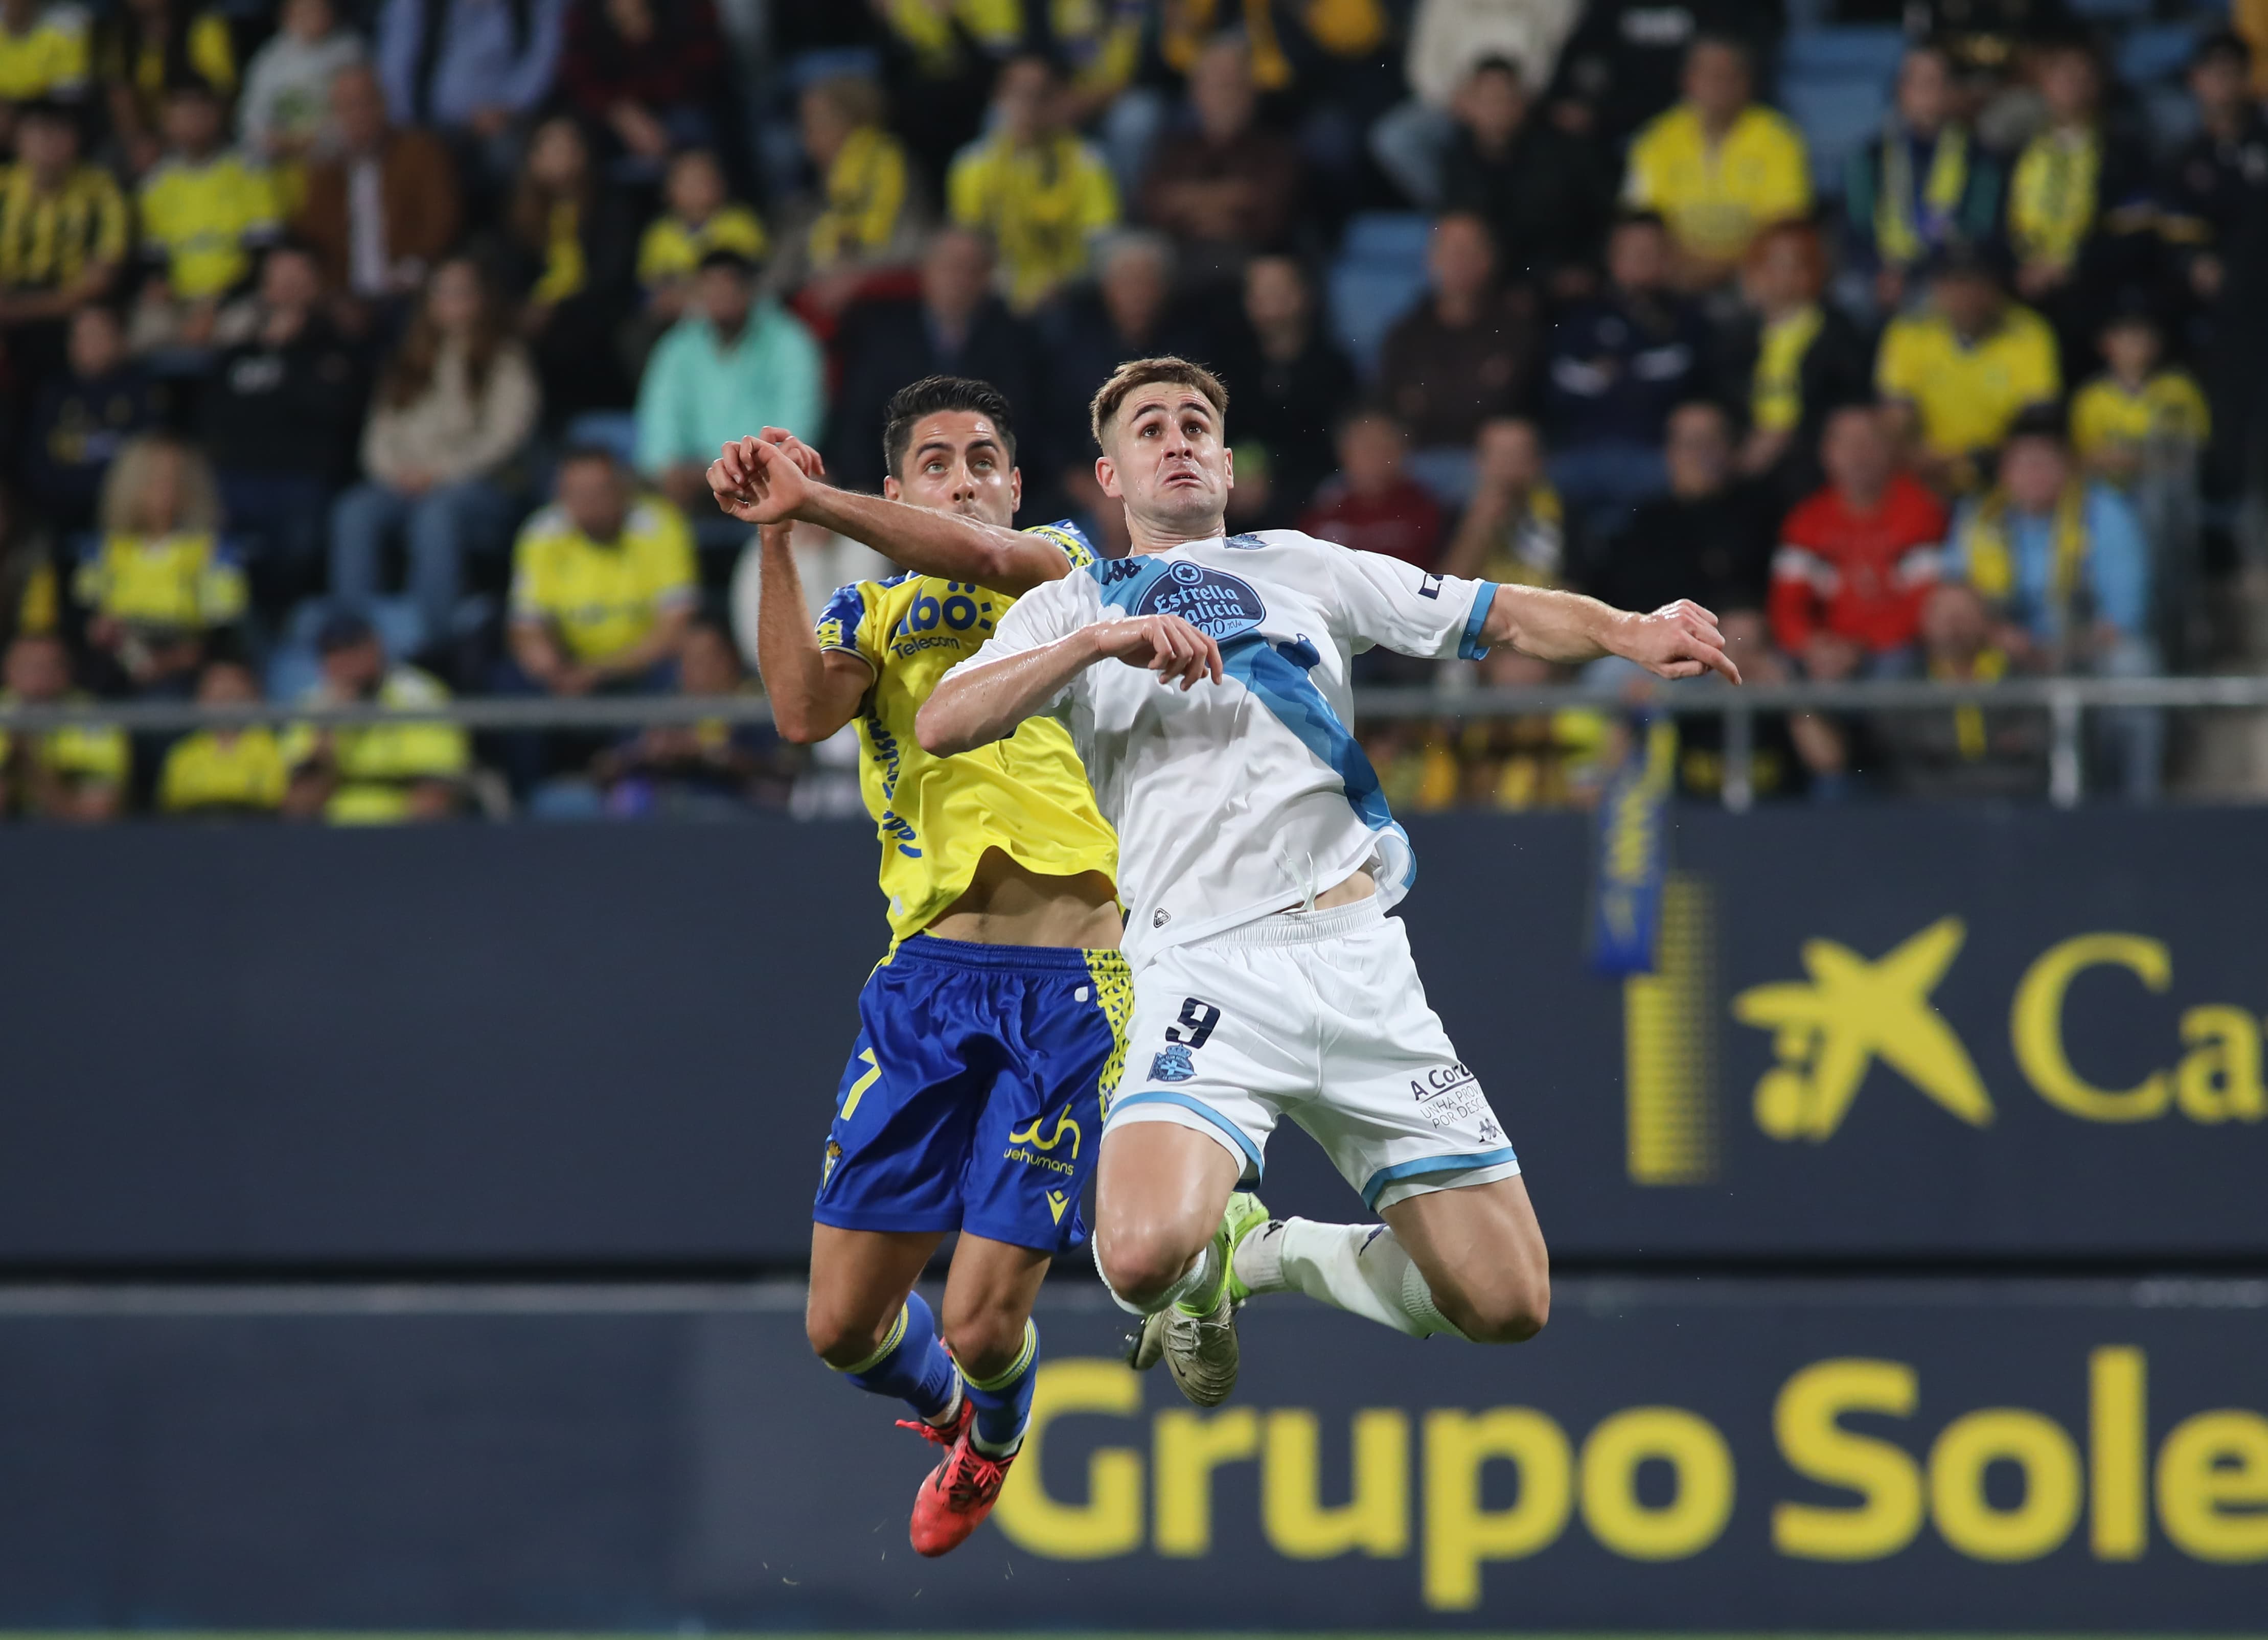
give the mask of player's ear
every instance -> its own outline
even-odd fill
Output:
[[[1108,455],[1097,457],[1094,469],[1096,479],[1104,494],[1110,498],[1123,499],[1116,481],[1115,464]]]
[[[895,475],[885,475],[882,485],[882,493],[885,498],[894,501],[902,500],[902,489]]]
[[[1012,518],[1020,510],[1022,493],[1020,467],[1012,467],[1009,480],[1011,488]]]
[[[1223,469],[1226,488],[1231,489],[1234,489],[1233,458],[1233,448],[1224,443],[1222,446],[1223,462]]]

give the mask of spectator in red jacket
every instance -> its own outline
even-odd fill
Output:
[[[1403,470],[1408,436],[1401,423],[1381,410],[1356,412],[1342,423],[1336,439],[1340,470],[1317,491],[1314,503],[1300,517],[1300,527],[1310,534],[1356,549],[1386,555],[1429,570],[1434,567],[1441,539],[1443,515],[1440,503]]]
[[[1787,516],[1773,567],[1770,608],[1776,640],[1814,679],[1839,680],[1860,672],[1892,676],[1911,669],[1923,604],[1934,583],[1949,521],[1942,505],[1930,491],[1896,467],[1896,440],[1881,408],[1851,405],[1833,412],[1824,430],[1820,455],[1830,482]]]

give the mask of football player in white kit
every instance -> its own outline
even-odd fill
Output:
[[[1292,1289],[1410,1334],[1505,1342],[1533,1337],[1549,1313],[1548,1257],[1509,1136],[1425,999],[1401,922],[1386,915],[1415,880],[1413,853],[1349,726],[1351,656],[1379,643],[1417,657],[1473,658],[1502,643],[1557,664],[1620,655],[1665,678],[1737,673],[1711,613],[1687,601],[1635,615],[1572,593],[1447,577],[1287,530],[1226,536],[1223,511],[1233,477],[1221,385],[1199,365],[1166,357],[1123,364],[1093,401],[1099,482],[1124,505],[1133,553],[1039,586],[1019,601],[980,653],[950,673],[918,715],[921,744],[940,754],[988,746],[1032,714],[1058,713],[1072,732],[1105,813],[1120,832],[1126,954],[1136,973],[1126,1077],[1107,1116],[1098,1176],[1096,1264],[1120,1305],[1143,1316],[1195,1400],[1224,1397],[1237,1369],[1233,1308],[1250,1295]],[[1271,1132],[1287,1116],[1318,1141],[1384,1225],[1270,1220],[1251,1195]]]

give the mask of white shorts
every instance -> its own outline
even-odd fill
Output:
[[[1245,1185],[1259,1182],[1267,1139],[1285,1115],[1309,1132],[1373,1211],[1411,1195],[1517,1175],[1519,1161],[1472,1072],[1460,1061],[1439,1018],[1427,1005],[1403,923],[1386,916],[1374,898],[1324,911],[1281,913],[1161,953],[1136,974],[1125,1078],[1109,1109],[1105,1128],[1164,1121],[1211,1135],[1241,1161]]]

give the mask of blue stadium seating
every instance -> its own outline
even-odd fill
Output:
[[[1424,261],[1428,224],[1421,214],[1374,212],[1358,215],[1349,222],[1340,254],[1329,272],[1326,293],[1329,333],[1346,350],[1366,379],[1375,375],[1378,353],[1387,330],[1422,295],[1425,283]]]
[[[2110,21],[2137,20],[2148,17],[2152,8],[2152,0],[2071,0],[2072,9],[2080,15],[2098,20]]]
[[[2149,24],[2127,31],[2115,54],[2115,70],[2118,77],[2134,85],[2146,86],[2155,81],[2179,77],[2186,69],[2198,37],[2196,26],[2187,24]]]
[[[625,411],[593,411],[576,416],[566,429],[566,443],[571,445],[593,445],[609,451],[626,465],[634,464],[637,432],[635,416]]]
[[[1847,156],[1879,129],[1886,114],[1899,61],[1906,47],[1904,34],[1894,26],[1845,26],[1800,29],[1791,33],[1784,43],[1780,66],[1781,106],[1804,133],[1815,185],[1823,194],[1838,191]]]
[[[314,598],[304,600],[292,609],[281,637],[267,664],[264,683],[269,699],[282,701],[296,700],[320,680],[320,667],[314,643],[322,624],[335,610],[328,599]],[[398,660],[413,657],[424,648],[429,637],[422,614],[413,599],[397,597],[376,599],[364,609],[390,657]]]
[[[1797,30],[1787,34],[1780,49],[1779,73],[1782,84],[1833,77],[1876,77],[1886,88],[1906,47],[1904,33],[1895,26],[1851,26]]]

